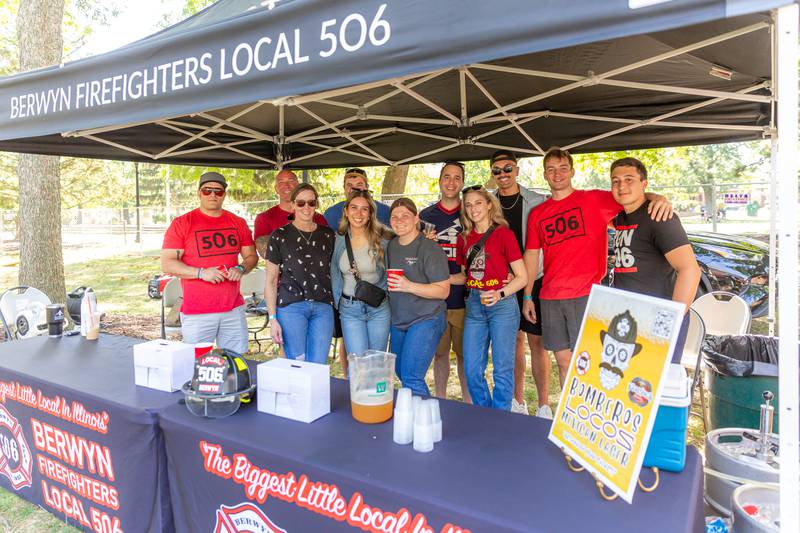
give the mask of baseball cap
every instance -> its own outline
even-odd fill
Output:
[[[212,171],[203,173],[200,177],[198,187],[202,187],[205,183],[214,182],[221,184],[226,189],[228,185],[225,179],[221,174],[217,172]]]
[[[511,151],[507,150],[497,150],[492,154],[491,159],[491,164],[499,160],[510,160],[516,162],[517,158],[515,154]]]

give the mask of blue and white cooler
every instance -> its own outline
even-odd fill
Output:
[[[670,364],[663,385],[663,391],[643,463],[643,467],[656,467],[661,470],[676,472],[680,472],[684,469],[686,456],[686,436],[689,410],[691,403],[690,386],[691,382],[682,366],[678,364]]]

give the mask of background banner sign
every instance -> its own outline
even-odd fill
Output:
[[[579,336],[548,438],[626,501],[631,503],[661,395],[661,381],[671,357],[679,332],[685,309],[683,304],[621,290],[595,285],[590,295]]]

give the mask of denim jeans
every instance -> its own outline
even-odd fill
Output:
[[[333,308],[330,304],[307,300],[290,304],[284,307],[277,307],[277,320],[281,327],[284,343],[284,351],[288,359],[294,359],[301,355],[305,354],[305,361],[326,364],[331,345],[333,330]]]
[[[433,358],[437,346],[445,328],[445,311],[433,317],[416,323],[404,330],[391,326],[390,351],[396,354],[396,373],[403,386],[411,389],[414,394],[429,396],[429,390],[425,381],[425,376]]]
[[[246,352],[248,348],[248,332],[245,314],[245,306],[241,305],[227,312],[216,313],[188,314],[181,313],[181,326],[183,342],[190,344],[194,344],[202,342],[216,342],[217,347],[228,349],[240,354]]]
[[[347,352],[360,354],[370,349],[385,351],[388,343],[390,324],[390,308],[388,298],[378,307],[373,307],[363,302],[343,297],[339,302],[339,310],[343,336]]]
[[[512,297],[504,298],[489,308],[480,302],[479,291],[472,291],[467,300],[463,342],[464,368],[469,389],[473,404],[505,410],[510,409],[513,392],[516,335],[519,328],[519,309],[516,299]],[[494,387],[493,395],[489,390],[485,374],[488,361],[488,351],[491,343]]]

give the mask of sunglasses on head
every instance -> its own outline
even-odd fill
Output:
[[[367,198],[370,198],[372,191],[368,189],[355,188],[351,188],[350,196],[352,197],[359,196]]]
[[[307,205],[310,207],[315,208],[317,205],[317,200],[315,199],[309,200],[305,200],[299,199],[301,200],[295,200],[294,202],[297,207],[302,208],[306,206]]]
[[[484,189],[484,186],[479,184],[480,185],[474,185],[468,186],[462,189],[462,194],[467,192],[476,191]]]
[[[347,175],[353,173],[359,174],[365,177],[366,177],[366,173],[363,169],[359,168],[350,168],[345,171],[345,175]]]
[[[493,175],[497,176],[501,174],[501,173],[505,173],[507,174],[513,172],[513,171],[515,167],[511,164],[508,164],[501,168],[499,167],[493,167],[491,171]]]
[[[199,189],[203,196],[209,196],[213,194],[218,197],[223,197],[226,193],[225,189],[207,187],[203,187]]]

